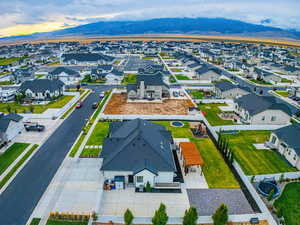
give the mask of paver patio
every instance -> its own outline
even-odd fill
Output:
[[[161,103],[137,103],[127,102],[127,98],[126,93],[119,94],[119,93],[113,94],[104,111],[104,114],[122,114],[155,115],[188,115],[188,108],[194,106],[190,99],[169,99],[165,100]]]
[[[104,191],[102,198],[101,207],[99,214],[101,216],[122,216],[128,207],[136,217],[153,217],[155,210],[157,210],[161,202],[166,205],[168,216],[173,217],[181,217],[184,215],[184,211],[190,206],[187,194],[185,190],[181,193],[135,193],[134,188],[127,188],[123,190],[118,190]]]

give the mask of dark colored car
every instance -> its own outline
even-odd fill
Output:
[[[45,128],[45,126],[44,125],[36,124],[24,124],[25,130],[28,131],[36,131],[40,132],[44,130]]]
[[[97,103],[99,102],[95,102],[92,104],[92,108],[95,109],[97,108],[99,104]]]

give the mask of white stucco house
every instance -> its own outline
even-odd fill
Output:
[[[174,180],[176,169],[172,151],[173,151],[173,140],[170,132],[166,130],[164,126],[146,121],[141,119],[130,120],[132,121],[120,122],[114,122],[110,124],[109,133],[108,137],[104,140],[103,147],[100,156],[103,160],[103,162],[100,170],[105,179],[109,179],[114,180],[115,177],[124,177],[125,185],[132,185],[137,188],[144,187],[149,183],[154,189],[157,185],[166,184],[174,184]]]
[[[77,84],[82,78],[82,77],[79,72],[76,71],[72,69],[65,67],[58,67],[48,73],[47,78],[52,80],[55,79],[61,80],[64,84],[68,85]]]
[[[269,140],[266,144],[270,147],[277,150],[290,164],[300,170],[300,143],[299,139],[300,135],[300,124],[296,123],[291,125],[274,130],[271,134]]]
[[[215,84],[214,92],[215,92],[217,98],[232,99],[245,95],[250,93],[250,90],[248,90],[232,83],[233,82],[227,81],[223,81],[225,82],[222,82]]]
[[[260,96],[253,94],[248,94],[234,100],[235,106],[235,113],[241,117],[240,121],[247,124],[260,125],[284,125],[289,123],[291,118],[291,112],[289,108],[285,104],[277,103],[275,97]]]
[[[11,114],[3,115],[5,114],[0,115],[0,144],[2,144],[6,143],[10,141],[18,135],[24,128],[23,121],[23,117],[15,113],[9,113]]]

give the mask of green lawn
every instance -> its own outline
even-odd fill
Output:
[[[228,138],[230,145],[231,150],[234,152],[236,159],[244,171],[248,175],[254,175],[263,174],[280,173],[284,172],[297,171],[293,167],[289,166],[278,154],[270,150],[257,150],[253,145],[253,143],[263,143],[268,140],[271,132],[269,131],[241,131],[237,134],[224,134],[224,137]]]
[[[178,80],[189,80],[191,79],[187,76],[183,75],[175,75]]]
[[[122,60],[115,60],[113,64],[115,65],[119,65],[121,61]]]
[[[48,103],[49,104],[43,105],[32,105],[33,109],[33,113],[42,113],[49,108],[61,108],[67,104],[74,96],[62,96],[57,99]],[[15,102],[10,102],[12,103],[0,103],[0,112],[8,113],[9,111],[9,107],[11,112],[23,113],[29,111],[31,106],[27,105],[22,105]]]
[[[275,92],[283,97],[288,97],[290,94],[286,91],[275,91]]]
[[[165,126],[168,130],[172,132],[173,138],[189,138],[191,142],[195,142],[202,156],[205,165],[203,171],[205,177],[208,184],[210,188],[238,188],[239,185],[226,163],[217,149],[213,143],[209,138],[194,138],[189,126],[189,122],[183,122],[185,127],[177,128],[179,127],[174,127],[170,125],[170,121],[151,121]]]
[[[0,61],[0,65],[8,65],[14,62],[19,61],[23,59],[27,58],[29,57],[13,57],[9,58],[1,58]]]
[[[32,146],[25,154],[15,165],[7,174],[0,182],[0,188],[2,188],[10,179],[15,173],[22,165],[35,150],[37,149],[38,145],[36,144]]]
[[[46,224],[47,225],[87,225],[88,223],[88,221],[77,221],[61,220],[53,220],[49,219]]]
[[[103,122],[99,121],[96,125],[93,131],[86,144],[87,145],[102,145],[104,138],[106,138],[108,134],[109,124],[109,122]]]
[[[15,160],[15,159],[30,145],[26,143],[15,143],[9,147],[4,153],[0,155],[0,176]]]
[[[40,78],[46,77],[45,76],[44,74],[36,74],[35,77],[39,79]]]
[[[174,72],[182,72],[182,69],[174,68],[172,68],[171,71]]]
[[[238,188],[240,187],[237,181],[220,153],[210,138],[193,138],[191,141],[195,142],[200,153],[204,161],[204,166],[203,171],[206,180],[210,188]]]
[[[258,84],[265,85],[273,85],[271,83],[263,81],[263,80],[250,79],[250,81],[251,81]]]
[[[196,90],[192,90],[190,93],[193,98],[196,99],[203,99],[204,97],[204,95],[202,91]]]
[[[282,193],[279,198],[275,200],[274,205],[277,211],[280,210],[284,218],[285,222],[286,225],[300,225],[300,182],[294,182],[286,185]]]
[[[0,72],[0,76],[3,76],[10,73],[11,72]]]
[[[151,56],[150,56],[146,56],[141,59],[147,60],[150,60],[156,58]]]
[[[123,80],[122,79],[122,84],[129,84],[136,83],[136,76],[138,75],[134,74],[126,74]]]
[[[284,78],[282,78],[281,81],[281,83],[292,83],[292,81],[288,79]]]
[[[11,81],[0,81],[0,85],[11,85],[15,83]]]
[[[47,65],[49,66],[60,65],[60,62],[59,61],[55,61],[55,62],[48,63]]]
[[[101,149],[99,148],[95,148],[97,149],[93,148],[94,149],[90,148],[84,148],[80,155],[80,157],[98,157],[100,153]]]
[[[227,104],[212,103],[210,104],[200,104],[199,103],[198,108],[204,113],[205,117],[212,126],[232,125],[235,124],[232,120],[224,120],[219,117],[218,114],[222,112],[219,108],[219,106],[227,106]]]
[[[288,225],[300,225],[300,182],[294,182],[286,185],[280,197],[276,200],[275,199],[274,205],[278,212],[279,209],[280,210],[285,220],[285,224]]]
[[[30,225],[38,225],[41,220],[41,218],[33,218],[31,221]]]
[[[71,150],[71,152],[69,154],[70,157],[74,157],[79,149],[86,135],[82,134],[81,135],[77,141],[76,143]]]

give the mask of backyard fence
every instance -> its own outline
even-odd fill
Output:
[[[255,175],[254,178],[253,182],[259,182],[265,179],[276,179],[274,180],[279,181],[283,178],[284,179],[299,179],[300,177],[300,171],[296,171],[298,172],[287,172],[283,173],[269,174]],[[249,180],[253,179],[252,176],[247,176]]]

